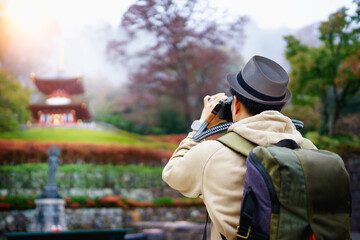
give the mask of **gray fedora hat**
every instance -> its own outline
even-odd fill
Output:
[[[227,75],[227,80],[232,88],[241,95],[249,99],[259,103],[265,104],[278,105],[287,103],[291,97],[291,93],[288,87],[289,77],[286,71],[277,63],[267,58],[260,56],[254,56],[248,61],[240,72]]]

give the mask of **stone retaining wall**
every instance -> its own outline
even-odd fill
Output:
[[[162,223],[167,222],[168,224],[161,228],[167,231],[166,229],[172,229],[174,232],[179,224],[175,224],[173,227],[169,227],[169,222],[183,222],[187,222],[188,230],[192,234],[196,234],[198,231],[193,232],[193,228],[197,229],[205,221],[206,213],[205,207],[158,207],[156,208],[136,208],[125,210],[118,208],[99,208],[77,209],[65,209],[68,230],[83,229],[112,229],[128,227],[140,232],[145,229],[157,227],[156,223]],[[34,223],[35,210],[25,210],[23,211],[4,211],[0,212],[0,240],[4,239],[4,232],[12,232],[27,231],[32,228],[32,224]],[[149,221],[151,225],[141,224]],[[192,238],[183,238],[187,240]]]

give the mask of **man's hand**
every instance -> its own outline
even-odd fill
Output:
[[[206,121],[204,120],[208,120],[211,119],[209,123],[208,128],[214,127],[215,126],[221,123],[225,123],[227,121],[219,119],[218,115],[214,116],[213,117],[213,113],[211,113],[213,109],[219,102],[220,101],[224,101],[228,99],[228,97],[223,93],[218,93],[218,94],[211,96],[208,95],[204,97],[204,107],[201,114],[200,121],[202,123]]]

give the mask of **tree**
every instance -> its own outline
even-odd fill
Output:
[[[125,13],[122,20],[122,26],[129,32],[129,36],[133,39],[139,36],[147,36],[149,40],[144,48],[136,55],[144,59],[142,64],[130,74],[129,91],[137,97],[136,104],[140,104],[141,108],[148,111],[159,106],[160,96],[164,96],[169,101],[167,105],[172,107],[172,114],[179,113],[184,116],[186,124],[190,125],[191,121],[196,118],[204,96],[208,94],[213,94],[219,91],[224,91],[224,78],[229,69],[229,52],[237,52],[233,49],[226,51],[231,48],[230,43],[240,46],[243,39],[243,27],[246,21],[246,17],[240,17],[234,22],[226,22],[223,17],[221,24],[211,17],[217,11],[204,4],[208,1],[188,0],[183,1],[167,0],[137,0]],[[127,41],[111,41],[108,46],[109,55],[114,56],[126,54]],[[155,114],[156,109],[146,115]]]
[[[17,129],[20,123],[25,123],[29,118],[29,113],[27,107],[30,101],[30,91],[22,86],[14,77],[10,75],[4,70],[0,70],[0,131],[11,131]]]
[[[289,36],[285,37],[287,44],[286,56],[291,65],[291,79],[290,86],[294,94],[293,101],[294,104],[315,103],[318,99],[321,104],[321,122],[320,133],[326,133],[331,136],[335,134],[335,125],[343,109],[360,89],[360,41],[360,19],[359,15],[360,9],[360,1],[356,0],[357,9],[355,15],[348,15],[345,7],[330,15],[328,20],[321,23],[319,28],[322,45],[318,47],[311,47],[304,45],[293,36]]]

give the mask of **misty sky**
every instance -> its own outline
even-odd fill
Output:
[[[61,0],[57,1],[37,0],[10,0],[10,5],[15,14],[19,8],[23,8],[24,12],[18,11],[24,20],[27,13],[32,21],[24,21],[23,25],[27,23],[34,25],[36,20],[34,16],[43,14],[50,15],[57,21],[60,28],[61,38],[59,42],[64,45],[65,69],[70,71],[83,74],[85,77],[106,79],[111,82],[117,84],[125,82],[127,77],[125,68],[121,64],[113,65],[107,61],[104,54],[107,40],[119,37],[118,27],[122,15],[134,0],[104,0],[100,1],[94,0]],[[240,50],[246,62],[252,55],[262,55],[274,59],[286,68],[288,67],[284,56],[285,44],[283,36],[290,34],[294,34],[304,27],[317,22],[327,20],[329,15],[344,6],[349,7],[354,5],[351,0],[253,0],[249,1],[239,0],[212,0],[211,5],[234,16],[241,15],[248,15],[251,20],[245,28],[247,37],[245,44]],[[58,51],[54,51],[50,65],[56,68]],[[97,29],[98,34],[94,34],[93,29]]]

